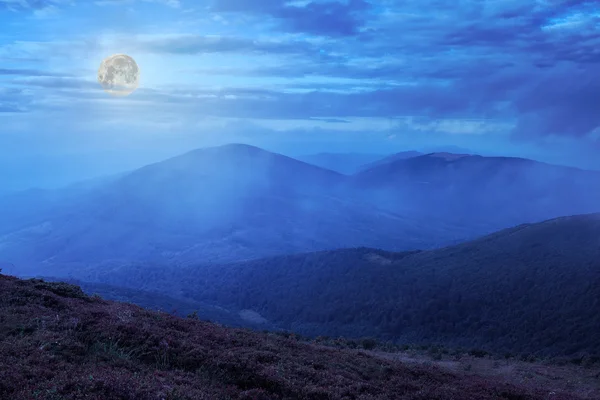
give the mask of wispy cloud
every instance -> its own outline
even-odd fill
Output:
[[[73,0],[0,0],[0,9],[6,9],[15,11],[26,10],[37,10],[55,6],[60,6],[71,3]]]
[[[119,6],[128,5],[132,4],[136,2],[143,2],[161,4],[169,6],[175,8],[181,7],[181,0],[97,0],[93,3],[100,6]]]
[[[168,54],[187,54],[220,53],[237,52],[244,53],[253,52],[269,54],[303,54],[305,55],[314,54],[319,51],[315,46],[302,41],[284,40],[255,40],[243,37],[211,35],[177,34],[175,35],[146,35],[130,39],[132,46],[141,50],[155,53]]]
[[[73,76],[70,74],[60,73],[40,70],[22,69],[16,69],[0,68],[0,76],[4,75],[7,76],[39,76],[62,77],[66,77]]]
[[[403,128],[417,136],[435,132],[454,136],[504,135],[507,145],[514,139],[540,144],[559,138],[595,145],[598,135],[600,94],[600,14],[595,1],[565,0],[527,2],[516,0],[491,1],[461,0],[454,2],[439,0],[310,0],[298,1],[208,0],[201,2],[182,1],[104,0],[85,4],[71,1],[0,1],[0,10],[24,11],[57,7],[87,28],[74,34],[65,23],[44,21],[44,30],[23,20],[20,27],[30,26],[26,36],[17,29],[0,41],[1,84],[32,92],[31,97],[16,96],[4,109],[19,109],[31,114],[51,109],[83,116],[82,109],[99,118],[97,124],[107,124],[115,118],[146,127],[148,120],[182,121],[193,127],[201,118],[263,120],[270,124],[286,124],[291,133],[298,124],[328,125],[329,130],[351,131],[360,118],[398,130],[380,138],[398,135]],[[95,81],[95,69],[102,58],[115,52],[128,52],[138,59],[142,73],[142,86],[132,97],[115,101],[106,97]],[[104,15],[103,24],[90,28],[99,15]],[[412,123],[389,123],[402,120]]]
[[[358,34],[365,22],[365,18],[371,6],[366,0],[330,1],[295,1],[287,2],[276,0],[253,1],[249,0],[215,0],[211,8],[211,12],[222,13],[236,13],[255,14],[272,18],[280,30],[336,37],[351,36]]]

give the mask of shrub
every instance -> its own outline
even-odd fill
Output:
[[[482,358],[489,354],[487,351],[480,349],[471,349],[468,354],[470,355],[478,358]]]
[[[360,343],[362,348],[367,350],[371,350],[377,347],[378,343],[377,340],[376,340],[372,338],[363,338]]]
[[[193,312],[188,314],[187,317],[189,319],[195,320],[199,320],[198,314],[196,310],[194,311]]]

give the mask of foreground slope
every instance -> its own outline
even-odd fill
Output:
[[[400,250],[438,245],[463,236],[464,232],[441,225],[431,226],[426,221],[383,211],[345,195],[346,176],[277,154],[246,145],[228,145],[194,151],[135,171],[66,199],[62,208],[40,209],[38,200],[32,206],[22,201],[13,201],[10,214],[25,215],[18,219],[0,220],[0,252],[2,260],[20,266],[38,265],[52,267],[51,271],[41,270],[44,274],[60,275],[57,265],[66,270],[76,270],[82,266],[137,261],[150,261],[158,263],[222,262],[242,260],[286,253],[368,245]],[[26,211],[18,211],[20,202]]]
[[[84,295],[78,287],[59,283],[49,283],[37,280],[27,281],[0,275],[0,367],[0,398],[13,400],[48,399],[121,399],[125,400],[166,399],[250,399],[265,400],[288,399],[369,399],[414,399],[465,400],[518,399],[527,400],[548,399],[549,390],[541,391],[464,376],[429,367],[410,366],[376,357],[360,352],[316,346],[285,338],[222,327],[197,320],[186,320],[127,304],[110,302]],[[550,395],[557,400],[577,399],[577,397],[557,392]]]
[[[233,264],[180,269],[135,267],[90,272],[87,279],[158,290],[224,306],[252,309],[283,328],[314,335],[374,336],[406,343],[422,342],[486,349],[497,352],[532,353],[539,355],[585,355],[600,356],[600,279],[600,213],[560,218],[536,224],[521,225],[464,244],[435,250],[393,253],[363,248],[293,255]]]

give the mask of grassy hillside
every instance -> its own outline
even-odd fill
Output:
[[[284,328],[312,335],[372,336],[407,343],[421,342],[516,353],[531,353],[541,356],[575,356],[583,354],[600,357],[600,256],[600,214],[561,218],[502,231],[472,242],[436,250],[394,253],[364,248],[293,255],[241,263],[180,269],[135,267],[96,272],[89,279],[161,291],[227,307],[252,309]]]
[[[271,400],[282,399],[324,399],[466,400],[516,399],[529,400],[547,399],[564,400],[582,398],[546,388],[542,390],[449,372],[434,367],[410,365],[357,351],[329,348],[299,342],[293,339],[235,329],[147,310],[132,305],[112,302],[86,296],[78,287],[62,283],[49,283],[39,280],[24,281],[0,274],[0,398],[15,400],[121,399],[126,400],[167,399],[241,399]]]
[[[255,323],[251,320],[242,318],[243,310],[226,309],[221,307],[206,304],[188,299],[175,298],[161,293],[127,288],[99,283],[83,282],[72,279],[66,280],[50,277],[43,277],[44,280],[55,282],[65,282],[79,286],[87,295],[96,295],[109,300],[131,303],[148,309],[166,312],[177,316],[184,317],[192,315],[196,318],[206,321],[214,321],[232,327],[243,327],[257,329],[277,330],[278,328],[267,321],[260,323]]]

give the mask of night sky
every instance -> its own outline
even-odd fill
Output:
[[[122,171],[196,148],[234,142],[243,142],[294,155],[325,151],[382,153],[453,145],[480,154],[521,156],[561,164],[600,169],[600,7],[596,1],[550,0],[382,0],[315,1],[239,0],[120,0],[86,1],[0,0],[0,184],[5,190],[62,184],[79,179]],[[117,52],[133,56],[141,69],[140,89],[127,98],[115,98],[104,93],[95,79],[101,60]]]

